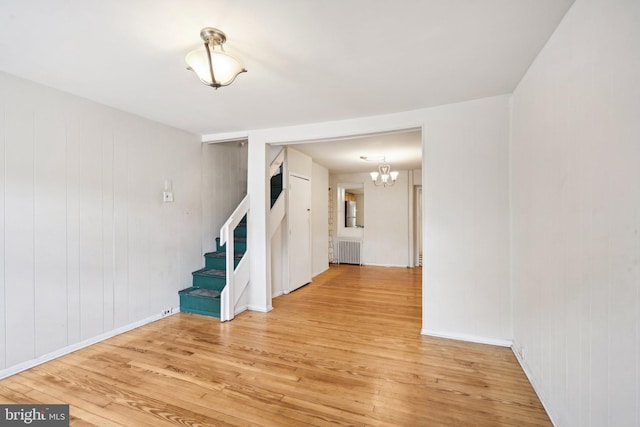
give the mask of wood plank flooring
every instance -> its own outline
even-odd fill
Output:
[[[6,403],[70,403],[71,426],[364,426],[548,426],[552,425],[510,349],[421,336],[421,270],[338,265],[314,279],[313,283],[275,300],[272,313],[245,312],[226,324],[215,319],[179,313],[44,364],[0,381],[0,401]]]

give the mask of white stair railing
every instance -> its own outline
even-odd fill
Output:
[[[249,261],[250,259],[249,246],[247,241],[247,250],[238,265],[234,269],[234,240],[233,232],[244,216],[248,214],[249,208],[249,195],[247,195],[238,206],[221,228],[220,233],[220,245],[226,245],[226,285],[221,294],[221,312],[220,321],[227,321],[232,320],[235,316],[235,308],[250,279]],[[270,237],[285,216],[285,204],[284,197],[279,197],[271,212],[269,220],[270,230]],[[285,151],[283,148],[271,163],[269,176],[271,177],[276,174],[285,161]]]
[[[270,166],[269,177],[271,177],[275,175],[278,170],[285,160],[285,150],[283,147],[278,154],[271,163]]]
[[[220,233],[220,245],[226,245],[226,285],[221,294],[221,311],[220,320],[225,321],[232,320],[236,314],[235,309],[238,301],[245,289],[250,279],[249,268],[249,248],[248,244],[244,255],[237,267],[234,266],[235,255],[234,244],[234,230],[249,211],[249,196],[247,195],[241,202],[221,228]],[[249,225],[247,221],[247,229]]]
[[[275,232],[278,228],[280,224],[283,220],[285,216],[285,201],[284,197],[279,197],[276,202],[271,209],[269,220],[269,237],[272,238]]]
[[[271,209],[268,222],[269,230],[269,237],[271,238],[284,218],[285,217],[286,209],[285,197],[281,197],[284,195],[284,189],[285,181],[282,177],[283,190]],[[285,161],[285,149],[283,148],[274,159],[271,164],[269,170],[269,178],[273,177],[279,171],[284,175],[284,166],[281,170],[281,167]]]

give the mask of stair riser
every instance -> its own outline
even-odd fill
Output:
[[[246,241],[235,241],[234,244],[234,252],[237,254],[242,254],[246,252]],[[216,238],[216,250],[219,251],[224,252],[226,249],[226,244],[221,246],[219,242],[219,238]]]
[[[234,237],[238,238],[238,237],[242,238],[246,238],[247,236],[247,231],[246,226],[240,225],[238,225],[234,231]]]
[[[215,269],[225,271],[226,269],[226,259],[223,257],[205,257],[205,269]],[[234,266],[237,266],[241,259],[234,259]]]
[[[213,290],[221,291],[225,288],[226,278],[224,277],[208,276],[196,274],[193,274],[193,282],[192,286],[202,288]]]
[[[271,206],[272,208],[279,196],[282,191],[283,184],[282,179],[282,175],[280,172],[279,174],[272,176],[270,182],[270,193]]]
[[[205,255],[205,268],[192,273],[192,287],[183,290],[179,292],[180,298],[180,309],[184,312],[197,314],[214,317],[220,317],[220,299],[190,294],[193,288],[202,288],[222,292],[226,284],[226,277],[217,275],[204,274],[204,270],[216,270],[223,273],[226,269],[226,260],[224,256],[209,256]],[[243,255],[246,251],[246,237],[247,233],[245,216],[233,232],[234,236],[234,253]],[[219,245],[219,238],[216,238],[216,250],[223,253],[227,247]],[[241,259],[235,257],[233,265],[237,266]]]
[[[180,296],[180,308],[181,312],[193,313],[213,317],[220,317],[220,298],[207,298],[181,293]]]

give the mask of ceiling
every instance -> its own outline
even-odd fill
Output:
[[[199,135],[243,131],[369,116],[429,107],[512,92],[573,1],[571,0],[293,0],[1,0],[0,5],[0,70]],[[185,67],[184,56],[201,44],[199,29],[208,26],[219,28],[227,34],[226,51],[241,60],[249,72],[240,75],[232,85],[215,90],[204,85]]]
[[[400,132],[371,135],[341,139],[325,140],[315,142],[311,141],[299,144],[286,144],[314,158],[315,162],[329,169],[330,173],[338,174],[343,173],[369,172],[377,170],[377,166],[384,160],[392,166],[392,170],[407,170],[420,169],[422,160],[422,139],[421,130],[412,129]],[[368,160],[360,159],[367,156]]]

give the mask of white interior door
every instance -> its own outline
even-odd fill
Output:
[[[311,210],[311,180],[294,175],[289,175],[289,250],[289,291],[292,291],[310,282],[311,280],[311,224],[310,220]]]

